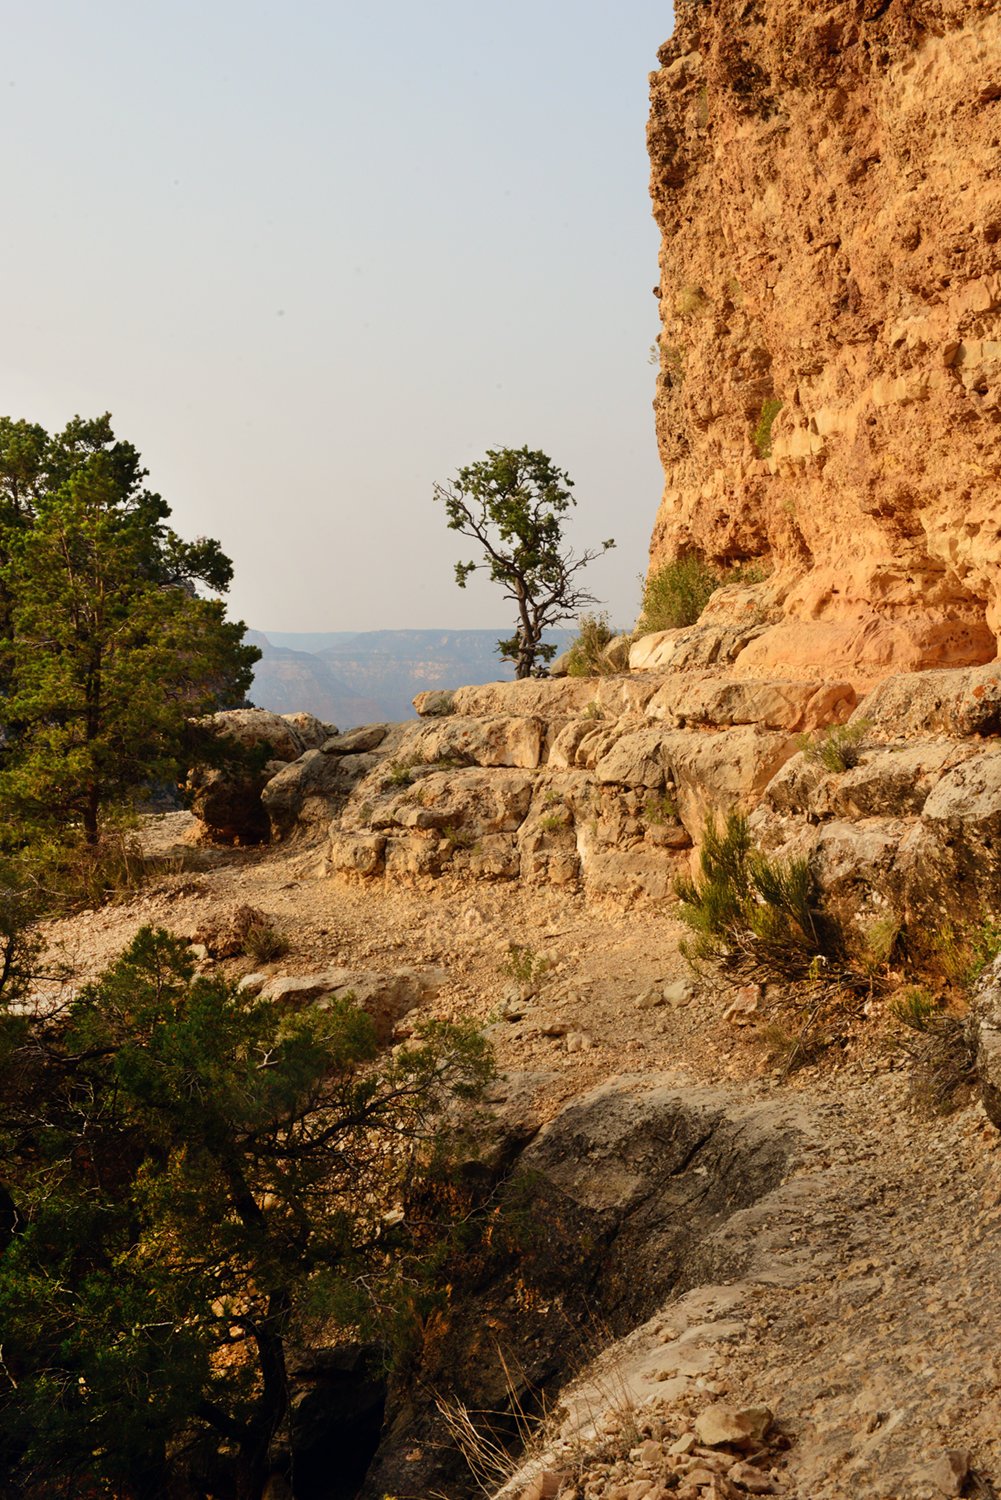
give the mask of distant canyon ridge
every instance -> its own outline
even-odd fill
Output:
[[[497,642],[511,631],[500,628],[493,630],[402,630],[300,633],[247,631],[247,640],[260,647],[263,656],[256,667],[250,697],[255,705],[279,713],[306,711],[345,730],[370,722],[398,722],[415,716],[411,701],[417,692],[512,679],[511,665],[498,659]],[[575,632],[554,630],[548,637],[561,651]]]

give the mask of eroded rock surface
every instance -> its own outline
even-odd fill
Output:
[[[791,0],[678,1],[676,29],[652,78],[649,136],[653,206],[663,236],[658,293],[662,324],[655,416],[666,485],[652,540],[651,565],[694,549],[721,563],[758,558],[775,564],[774,576],[751,592],[759,623],[749,620],[747,589],[715,601],[715,643],[705,622],[691,642],[760,676],[848,676],[860,690],[888,673],[991,661],[1001,614],[1001,165],[1001,15],[994,0],[901,0],[869,5],[837,0],[817,8]],[[739,646],[725,626],[755,633]]]
[[[456,1401],[499,1418],[550,1391],[554,1396],[583,1359],[648,1317],[669,1291],[744,1272],[756,1252],[756,1222],[739,1223],[740,1215],[779,1187],[799,1146],[798,1132],[768,1106],[736,1108],[723,1092],[678,1089],[662,1077],[614,1079],[569,1104],[524,1147],[526,1110],[530,1137],[536,1130],[530,1099],[517,1079],[499,1084],[495,1131],[515,1145],[493,1153],[502,1166],[491,1200],[498,1206],[489,1249],[478,1254],[476,1283],[455,1291],[422,1353],[418,1379],[405,1394],[391,1385],[384,1441],[361,1495],[374,1499],[388,1493],[471,1495],[477,1490],[442,1418],[441,1406]],[[700,1352],[691,1341],[677,1344],[676,1364],[694,1372]],[[512,1447],[517,1451],[517,1423],[511,1422]]]

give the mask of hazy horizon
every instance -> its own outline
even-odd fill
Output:
[[[173,5],[105,0],[96,9],[45,0],[9,18],[0,93],[8,157],[0,412],[59,428],[74,414],[113,413],[117,434],[136,443],[183,536],[216,535],[235,564],[230,611],[254,628],[287,632],[390,629],[494,629],[509,613],[497,587],[476,578],[463,594],[453,584],[453,562],[476,555],[446,528],[430,488],[494,446],[539,446],[577,482],[569,539],[579,550],[613,534],[619,545],[586,574],[616,624],[632,624],[661,486],[650,407],[655,383],[647,352],[657,333],[657,234],[650,216],[644,134],[648,72],[674,23],[669,6],[640,1],[613,17],[593,0],[539,7],[517,0],[500,16],[445,0],[416,9],[394,0],[369,11],[345,3]]]

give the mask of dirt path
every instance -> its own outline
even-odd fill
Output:
[[[184,935],[246,902],[269,914],[292,944],[273,971],[294,974],[331,966],[388,969],[411,966],[444,968],[449,976],[432,1007],[440,1016],[471,1016],[488,1026],[500,1067],[545,1073],[544,1114],[593,1084],[621,1073],[667,1073],[683,1083],[725,1085],[738,1103],[768,1099],[802,1124],[807,1143],[801,1167],[743,1230],[756,1240],[755,1269],[737,1284],[702,1295],[700,1324],[724,1318],[738,1330],[705,1334],[702,1368],[676,1403],[682,1417],[715,1397],[768,1404],[793,1440],[783,1476],[788,1492],[806,1499],[915,1500],[940,1493],[926,1473],[944,1449],[971,1449],[978,1473],[1001,1478],[1001,1139],[975,1104],[946,1119],[918,1117],[910,1108],[904,1071],[889,1045],[889,1018],[873,1013],[836,1060],[779,1079],[764,1047],[724,1014],[733,995],[704,989],[679,1004],[650,1003],[687,974],[670,911],[597,909],[562,891],[444,880],[418,888],[317,879],[315,851],[235,851],[204,870],[165,876],[133,900],[49,926],[48,936],[79,974],[97,973],[145,922],[164,925]],[[639,1395],[655,1400],[659,1358],[690,1317],[684,1303],[653,1320],[622,1346],[620,1366],[641,1375]],[[548,962],[536,995],[524,998],[508,972],[512,942]],[[580,1493],[610,1495],[623,1480],[598,1461]],[[167,843],[179,826],[162,823],[157,835]]]

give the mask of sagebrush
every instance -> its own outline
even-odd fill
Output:
[[[567,675],[571,677],[587,677],[610,674],[615,670],[606,654],[606,649],[616,633],[610,627],[607,614],[582,614],[578,623],[578,634],[568,650]]]

